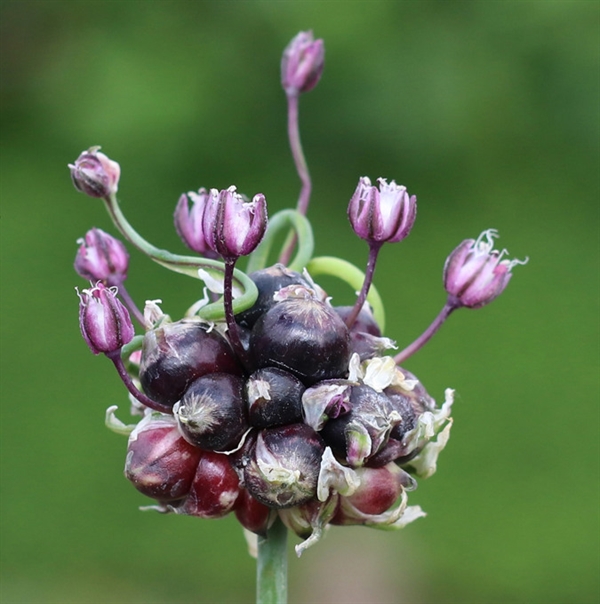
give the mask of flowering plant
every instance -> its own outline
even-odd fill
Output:
[[[153,299],[141,311],[125,288],[129,257],[123,244],[98,228],[87,232],[76,255],[75,270],[92,284],[80,293],[80,329],[93,354],[103,353],[111,360],[130,395],[132,414],[141,418],[137,425],[125,425],[115,417],[116,406],[108,408],[105,421],[110,428],[129,437],[124,473],[138,490],[157,502],[147,510],[217,519],[233,512],[258,549],[258,602],[285,602],[285,537],[289,528],[304,540],[295,548],[298,555],[317,542],[329,525],[362,525],[383,529],[399,529],[425,514],[419,506],[407,506],[407,493],[416,488],[416,478],[427,478],[436,471],[438,455],[449,440],[453,391],[447,388],[443,404],[438,406],[417,377],[399,365],[422,347],[456,308],[479,308],[496,298],[508,284],[514,264],[493,248],[494,230],[484,231],[477,240],[464,240],[448,257],[443,273],[448,300],[437,318],[417,340],[392,356],[395,343],[384,335],[384,308],[372,282],[378,255],[384,243],[401,242],[412,231],[418,202],[404,187],[380,178],[376,186],[363,176],[349,202],[348,215],[353,231],[370,246],[365,274],[342,258],[314,257],[312,229],[306,217],[311,191],[311,180],[298,135],[299,96],[317,86],[324,66],[324,45],[309,32],[300,32],[283,51],[282,83],[288,102],[288,131],[293,157],[302,185],[296,210],[284,210],[267,219],[266,197],[259,193],[250,200],[232,186],[182,194],[175,208],[174,225],[183,242],[199,256],[180,256],[154,247],[137,233],[122,213],[116,197],[121,167],[93,146],[69,166],[75,187],[86,195],[102,199],[118,230],[132,244],[165,268],[202,280],[204,291],[180,320],[172,320]],[[336,306],[314,279],[323,274],[338,276],[359,292],[353,307]],[[274,240],[283,231],[290,231],[276,264],[268,266]],[[239,257],[248,257],[245,272],[236,267]],[[144,335],[136,335],[131,315],[141,326]]]

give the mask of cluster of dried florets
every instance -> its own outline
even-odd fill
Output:
[[[446,390],[445,402],[439,408],[416,377],[398,365],[429,339],[451,312],[460,307],[480,308],[506,288],[513,264],[493,249],[494,230],[459,245],[446,262],[443,279],[449,297],[441,313],[421,337],[394,357],[385,354],[396,345],[382,334],[383,311],[371,283],[378,253],[385,242],[399,242],[409,235],[416,216],[416,200],[404,187],[380,178],[377,186],[362,177],[347,209],[354,232],[368,243],[370,251],[366,274],[338,259],[312,257],[312,233],[304,216],[310,191],[310,181],[297,135],[297,97],[316,85],[323,67],[323,43],[302,32],[285,50],[281,78],[290,106],[290,140],[303,186],[297,211],[285,210],[267,221],[266,200],[260,193],[250,201],[232,187],[182,194],[175,212],[175,227],[185,244],[203,257],[178,256],[154,247],[137,234],[122,215],[115,197],[121,168],[95,148],[82,153],[70,170],[77,190],[103,199],[114,222],[129,241],[163,266],[201,279],[206,285],[204,298],[193,304],[184,318],[173,322],[153,300],[140,312],[124,286],[129,259],[123,244],[97,228],[88,232],[78,252],[74,268],[93,285],[80,294],[80,327],[89,348],[110,358],[131,395],[133,413],[144,417],[136,426],[124,426],[114,416],[114,406],[106,413],[110,427],[129,434],[125,474],[138,490],[157,501],[156,510],[216,519],[233,511],[245,529],[263,536],[277,517],[304,539],[297,552],[318,540],[327,524],[399,528],[424,514],[418,506],[407,507],[407,493],[416,487],[415,477],[427,477],[434,473],[438,455],[448,440],[451,423],[452,390]],[[354,307],[336,307],[313,279],[314,273],[334,273],[360,290]],[[280,255],[283,262],[264,267],[276,232],[291,227],[293,236]],[[241,256],[250,256],[246,275],[234,267]],[[136,338],[130,311],[146,331]],[[298,251],[292,263],[288,259],[295,247]]]

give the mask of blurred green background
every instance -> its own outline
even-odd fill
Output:
[[[2,399],[2,603],[252,603],[255,570],[235,518],[213,521],[138,512],[147,501],[122,478],[126,440],[103,428],[104,408],[115,403],[127,409],[127,398],[109,361],[91,355],[78,333],[76,286],[84,285],[71,268],[78,238],[94,225],[116,234],[100,203],[74,191],[66,166],[84,149],[97,144],[123,167],[119,195],[126,215],[150,241],[179,253],[184,250],[172,227],[172,211],[180,193],[203,186],[223,188],[235,183],[246,194],[265,193],[271,212],[294,205],[299,187],[287,146],[284,97],[279,85],[280,51],[299,30],[312,29],[326,43],[326,68],[320,85],[301,100],[302,137],[313,177],[314,195],[309,214],[315,229],[318,255],[335,254],[364,267],[368,247],[353,236],[344,212],[359,176],[395,178],[419,197],[419,217],[407,241],[383,249],[375,281],[387,305],[387,334],[403,346],[417,337],[444,304],[441,271],[446,255],[462,240],[495,226],[512,257],[530,257],[500,299],[480,311],[458,311],[432,342],[406,364],[439,400],[448,385],[457,389],[453,435],[435,474],[409,498],[429,514],[397,534],[358,528],[333,528],[322,543],[290,563],[290,602],[399,603],[598,603],[598,401],[599,3],[592,1],[453,2],[311,1],[55,1],[1,3]],[[129,289],[139,301],[161,297],[165,311],[177,317],[198,294],[198,282],[165,271],[132,250]],[[351,303],[352,293],[338,282],[323,282],[337,303]]]

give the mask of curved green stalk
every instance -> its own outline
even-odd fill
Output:
[[[115,225],[127,240],[157,263],[173,271],[199,279],[198,269],[202,269],[218,281],[223,281],[225,272],[225,264],[219,261],[191,256],[183,256],[174,254],[156,247],[151,244],[138,234],[125,217],[119,206],[116,196],[114,194],[104,199],[107,210]],[[233,276],[234,287],[242,292],[242,295],[236,298],[233,303],[233,309],[236,314],[251,307],[257,299],[258,292],[254,283],[246,274],[235,268]],[[198,316],[209,321],[216,321],[223,320],[225,316],[223,302],[219,300],[202,308],[198,311]]]
[[[364,282],[365,275],[362,271],[352,264],[344,260],[334,257],[318,257],[312,259],[308,264],[307,269],[311,276],[322,274],[333,276],[339,278],[347,283],[356,291],[360,291]],[[385,313],[383,303],[379,294],[372,284],[367,299],[373,309],[373,314],[383,334],[385,327]]]
[[[278,517],[268,531],[266,537],[258,537],[257,575],[256,598],[256,604],[286,604],[287,600],[287,529]]]
[[[292,228],[297,236],[298,242],[296,255],[288,267],[292,270],[300,272],[308,265],[314,250],[314,239],[311,226],[308,220],[296,210],[287,209],[277,213],[270,218],[266,233],[261,243],[255,251],[250,255],[248,264],[246,269],[248,273],[264,268],[267,264],[268,258],[276,237],[282,229]]]

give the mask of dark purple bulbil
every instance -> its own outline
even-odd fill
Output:
[[[349,333],[343,321],[332,308],[317,300],[301,298],[290,298],[276,304],[258,319],[252,330],[250,341],[250,352],[257,367],[277,366],[293,373],[308,386],[321,380],[345,377],[351,354]]]
[[[315,498],[321,461],[325,446],[321,437],[310,426],[300,423],[265,429],[249,440],[235,462],[242,477],[242,484],[256,500],[271,508],[287,508],[302,504]]]
[[[372,313],[362,308],[350,329],[351,333],[356,332],[363,332],[376,337],[381,337],[382,335],[380,328],[373,316]],[[334,306],[333,309],[344,321],[349,318],[354,308],[353,306]]]
[[[213,373],[199,378],[192,383],[173,410],[181,433],[188,442],[206,450],[225,451],[236,447],[248,427],[242,391],[243,381],[240,377],[225,373]]]
[[[321,433],[327,445],[331,447],[336,456],[346,460],[349,465],[357,467],[362,465],[386,445],[391,431],[400,421],[400,417],[387,396],[364,384],[351,387],[350,398],[350,411],[326,422]]]
[[[264,428],[300,422],[302,421],[302,395],[305,389],[300,380],[288,372],[274,367],[267,367],[254,372],[247,380],[244,389],[244,394],[247,405],[250,425],[260,428]]]
[[[281,264],[276,265],[260,270],[253,272],[249,276],[255,284],[258,290],[258,295],[257,299],[252,307],[240,313],[236,317],[236,321],[242,326],[251,328],[260,316],[262,315],[275,305],[274,294],[282,288],[292,285],[301,285],[305,287],[310,288],[308,281],[299,273],[292,271]]]
[[[202,323],[183,320],[175,323],[167,323],[146,333],[143,344],[139,378],[145,393],[153,399],[163,404],[174,405],[183,395],[190,384],[199,377],[210,373],[225,372],[240,376],[241,368],[227,340],[213,329]]]
[[[382,338],[381,331],[371,312],[363,307],[349,329],[351,352],[359,355],[361,362],[382,354],[385,349],[389,348],[386,338]],[[346,322],[352,314],[354,307],[348,306],[332,307],[338,315]]]

